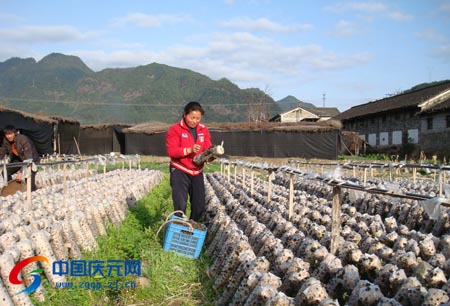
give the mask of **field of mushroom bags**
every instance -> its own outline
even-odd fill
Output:
[[[39,171],[35,182],[40,189],[32,193],[31,203],[26,198],[26,194],[21,192],[5,197],[0,197],[0,247],[1,251],[0,260],[0,302],[1,306],[18,305],[33,305],[27,294],[16,294],[26,288],[22,285],[12,285],[8,278],[10,272],[16,263],[31,256],[38,255],[48,257],[49,263],[41,261],[44,270],[45,276],[53,286],[58,282],[64,282],[66,277],[53,274],[51,263],[56,260],[81,259],[81,251],[93,250],[96,246],[96,239],[101,235],[105,235],[108,224],[119,226],[124,219],[129,206],[134,205],[136,201],[145,195],[162,180],[163,174],[156,170],[129,169],[114,170],[98,174],[95,170],[74,170],[54,170]],[[31,271],[39,268],[35,262],[26,266],[21,272],[25,275],[30,275]],[[41,286],[33,295],[39,300],[44,300],[45,294]]]
[[[250,189],[250,175],[237,175],[236,179],[218,173],[206,174],[206,192],[207,204],[206,219],[209,226],[204,248],[206,255],[213,257],[208,273],[214,280],[214,288],[219,292],[215,305],[445,305],[450,305],[450,218],[447,209],[441,205],[439,218],[430,218],[419,201],[342,189],[341,225],[335,255],[330,252],[332,216],[332,187],[320,181],[298,176],[294,178],[294,203],[292,216],[289,220],[288,207],[290,176],[282,172],[274,172],[271,181],[271,197],[268,201],[269,181],[254,177],[254,189]],[[412,181],[400,178],[390,181],[377,178],[367,183],[373,186],[389,186],[402,192],[435,196],[438,192],[438,184],[428,181]]]

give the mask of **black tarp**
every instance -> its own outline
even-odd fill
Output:
[[[114,152],[118,152],[125,153],[125,142],[122,130],[129,126],[125,125],[93,125],[91,126],[80,126],[79,140],[80,152],[84,155],[107,154]]]
[[[72,119],[60,117],[50,117],[53,119],[58,121],[56,128],[56,152],[60,154],[78,154],[77,144],[79,140],[80,122]]]
[[[219,131],[209,130],[214,144],[220,144],[223,140],[226,154],[234,156],[253,156],[273,158],[300,157],[299,158],[337,159],[339,153],[340,143],[340,133],[338,129],[329,129],[322,131],[257,131]],[[165,144],[165,139],[166,133],[154,133],[150,134],[146,133],[125,132],[125,138],[126,154],[139,154],[144,155],[167,156]]]
[[[13,125],[23,134],[29,137],[35,145],[37,150],[40,155],[49,154],[53,154],[53,137],[54,127],[57,123],[57,121],[44,116],[35,116],[22,112],[0,107],[0,127],[1,131],[0,136],[0,142],[3,142],[3,129],[8,125]]]
[[[310,159],[312,158],[325,159],[337,159],[339,151],[339,130],[307,132],[301,131],[248,131],[226,132],[219,132],[211,131],[210,133],[214,144],[220,144],[223,140],[225,150],[228,155],[237,156],[254,156],[272,158],[281,158],[294,157]]]
[[[156,133],[152,134],[138,133],[129,133],[125,132],[125,153],[128,154],[153,155],[156,156],[167,156],[165,144],[166,133]]]
[[[115,152],[119,152],[123,154],[125,154],[126,150],[125,136],[123,130],[128,127],[130,127],[127,125],[117,125],[113,126],[113,128],[114,132],[113,137],[113,151]]]

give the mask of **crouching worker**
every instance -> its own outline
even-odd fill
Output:
[[[18,133],[18,130],[13,126],[9,125],[4,128],[4,137],[2,145],[0,148],[0,159],[2,159],[6,156],[9,156],[10,160],[10,163],[21,162],[25,160],[31,159],[35,162],[39,162],[40,158],[36,148],[34,144],[27,136]],[[17,173],[16,181],[20,182],[22,179],[22,175],[21,166],[16,166],[14,167],[7,167],[7,180],[10,181],[13,174]],[[32,191],[36,190],[35,178],[37,171],[31,171],[31,187]]]
[[[188,196],[191,204],[191,211],[190,218],[198,223],[205,209],[205,190],[203,172],[203,165],[198,165],[193,162],[194,157],[209,148],[212,144],[209,131],[206,126],[200,123],[204,111],[201,105],[197,102],[190,102],[184,107],[183,117],[179,122],[171,126],[166,135],[166,146],[168,154],[170,158],[170,182],[172,190],[172,197],[175,211],[180,210],[186,213],[186,209]]]

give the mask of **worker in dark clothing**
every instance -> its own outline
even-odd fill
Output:
[[[10,160],[10,163],[18,162],[22,162],[25,160],[32,159],[33,162],[39,162],[40,158],[38,153],[34,144],[28,137],[24,135],[19,133],[17,129],[13,126],[9,125],[4,130],[4,137],[2,145],[0,148],[0,159],[2,159],[6,156],[9,156]],[[7,167],[7,180],[10,181],[13,174],[17,173],[16,180],[20,182],[22,178],[21,166],[14,167]],[[35,177],[37,171],[31,170],[31,187],[32,191],[36,190]]]

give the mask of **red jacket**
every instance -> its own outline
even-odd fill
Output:
[[[193,163],[193,159],[196,154],[194,153],[187,155],[187,149],[191,147],[195,144],[201,144],[201,149],[197,154],[201,153],[207,149],[212,145],[210,134],[206,126],[200,123],[196,127],[197,139],[196,143],[189,129],[183,119],[181,121],[171,126],[168,131],[166,137],[166,146],[169,157],[171,158],[170,165],[188,174],[195,176],[201,174],[204,166],[199,166]]]

